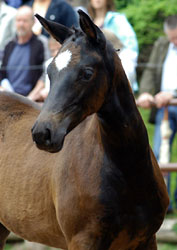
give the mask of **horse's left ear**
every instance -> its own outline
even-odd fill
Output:
[[[62,44],[66,38],[67,38],[73,34],[73,31],[67,27],[61,24],[54,22],[48,20],[44,18],[37,14],[35,16],[46,30],[47,30],[50,35],[60,43]]]
[[[87,36],[90,40],[98,44],[100,48],[104,49],[106,45],[106,41],[105,37],[103,33],[93,22],[90,18],[84,11],[80,10],[78,10],[78,11],[80,18],[80,26],[82,30]]]

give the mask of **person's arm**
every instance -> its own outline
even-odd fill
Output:
[[[43,99],[41,95],[41,92],[44,88],[44,82],[40,79],[39,79],[36,84],[35,86],[30,93],[29,93],[27,97],[31,100],[34,101],[43,101]]]
[[[151,108],[151,107],[154,103],[155,102],[154,97],[150,94],[146,92],[142,93],[138,98],[137,100],[137,104],[140,108],[141,107],[145,109],[147,109]]]
[[[5,48],[2,60],[2,63],[0,69],[0,83],[3,79],[7,78],[6,75],[6,68],[8,59],[9,55],[8,57],[9,52],[7,51],[9,51],[8,46],[9,48],[8,44]]]
[[[160,91],[162,92],[157,93],[154,98],[156,106],[158,107],[156,108],[161,108],[167,106],[169,103],[174,97],[172,92],[166,92]]]
[[[149,60],[143,73],[142,77],[140,81],[140,85],[139,92],[140,94],[137,100],[137,103],[140,107],[145,108],[151,108],[151,106],[157,102],[157,98],[156,101],[153,95],[155,94],[155,89],[156,73],[158,62],[158,56],[159,52],[158,49],[159,45],[159,40],[157,40],[154,45],[152,52],[151,52]]]
[[[155,43],[153,47],[152,52],[151,52],[149,60],[143,73],[141,78],[140,83],[139,93],[141,94],[145,92],[150,93],[148,94],[155,95],[156,93],[156,85],[155,87],[156,81],[157,67],[161,67],[159,64],[159,57],[160,49],[159,45],[160,39],[158,39]],[[159,85],[160,87],[160,82]]]

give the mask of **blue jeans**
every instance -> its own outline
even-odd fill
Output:
[[[161,142],[161,134],[160,129],[161,123],[163,119],[164,113],[164,108],[160,108],[162,109],[158,109],[156,116],[155,123],[154,143],[154,147],[153,151],[158,161],[159,159],[159,154]],[[177,106],[170,106],[168,107],[168,111],[170,127],[172,130],[172,134],[170,138],[170,151],[171,151],[173,140],[177,131]],[[168,174],[168,178],[167,187],[170,198],[171,198],[170,191],[170,174]],[[175,198],[176,206],[177,208],[177,187],[176,185],[175,194]],[[172,205],[170,201],[170,205],[169,208],[172,208]],[[177,185],[177,180],[176,183]]]

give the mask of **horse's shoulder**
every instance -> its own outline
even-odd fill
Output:
[[[94,157],[94,155],[97,155],[97,160],[98,162],[98,158],[102,157],[103,154],[103,150],[101,144],[101,139],[99,135],[98,119],[96,114],[92,114],[94,115],[91,115],[85,119],[76,127],[69,133],[65,140],[64,148],[63,148],[62,152],[66,152],[69,150],[73,152],[74,152],[75,158],[79,159],[81,157],[83,162],[83,154],[84,156],[84,162],[90,162],[90,159],[87,158],[91,156],[89,155],[92,155],[92,160]],[[89,146],[94,145],[93,148]]]
[[[83,141],[87,141],[87,142],[92,139],[97,137],[98,133],[98,121],[97,116],[96,114],[92,114],[82,121],[73,131],[73,135],[78,137]]]

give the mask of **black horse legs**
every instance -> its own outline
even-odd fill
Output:
[[[3,250],[4,248],[5,243],[7,238],[10,233],[9,229],[8,231],[0,222],[0,250]]]

